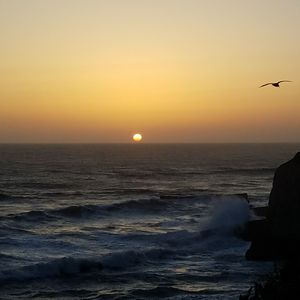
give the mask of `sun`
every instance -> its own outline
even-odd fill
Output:
[[[140,142],[142,139],[142,135],[138,133],[134,134],[132,138],[134,142]]]

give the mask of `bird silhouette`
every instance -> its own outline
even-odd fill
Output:
[[[293,81],[285,80],[280,80],[282,81],[268,83],[261,85],[260,88],[268,85],[271,85],[275,87],[280,87],[279,83],[280,84],[282,82],[291,82]]]

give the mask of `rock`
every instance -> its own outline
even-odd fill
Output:
[[[245,294],[241,295],[239,299],[242,300],[266,300],[275,299],[279,300],[294,299],[299,299],[300,269],[300,263],[299,259],[293,259],[295,260],[288,261],[283,264],[278,265],[276,264],[272,273],[267,276],[262,277],[259,282],[255,282],[248,290]]]
[[[282,165],[276,170],[273,182],[273,186],[269,200],[269,206],[268,219],[270,223],[272,234],[276,237],[286,239],[296,239],[300,240],[300,152],[298,152],[293,159]]]
[[[243,239],[247,241],[252,241],[256,239],[264,239],[270,235],[270,230],[269,223],[266,219],[262,219],[260,220],[253,220],[248,222],[245,227]]]
[[[294,259],[299,257],[300,249],[299,243],[297,240],[287,239],[277,239],[268,234],[263,238],[257,238],[253,239],[249,248],[246,253],[246,260],[256,260],[271,261],[289,259]]]
[[[251,210],[254,212],[255,216],[260,217],[264,217],[266,218],[268,214],[268,208],[269,210],[268,206],[265,206],[261,207],[255,207]]]
[[[270,225],[267,219],[263,219],[261,220],[256,220],[248,222],[247,226],[245,231],[244,240],[251,241],[250,247],[246,253],[246,259],[251,260],[267,260],[272,259],[276,256],[274,244],[274,240],[270,234]]]
[[[298,257],[300,252],[300,152],[298,152],[293,159],[282,165],[275,172],[272,189],[270,194],[268,208],[263,210],[267,214],[266,219],[251,221],[247,224],[244,239],[251,241],[251,245],[246,254],[246,258],[250,260],[274,260],[294,257]]]

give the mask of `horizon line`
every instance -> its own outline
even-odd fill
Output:
[[[284,141],[276,142],[278,141],[270,142],[256,142],[249,141],[245,142],[0,142],[0,145],[106,145],[114,145],[112,144],[119,145],[134,145],[138,144],[145,145],[158,144],[162,145],[189,144],[195,144],[193,145],[200,144],[254,144],[300,144],[300,141]]]

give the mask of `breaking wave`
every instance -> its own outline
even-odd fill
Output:
[[[120,212],[125,213],[140,213],[147,214],[165,212],[167,208],[172,209],[185,206],[192,204],[189,200],[198,201],[199,199],[192,197],[187,197],[185,198],[181,197],[176,199],[169,197],[164,197],[162,198],[155,198],[134,200],[130,200],[122,202],[119,202],[108,205],[84,204],[86,205],[73,205],[54,209],[42,210],[35,210],[14,214],[7,215],[6,217],[22,221],[39,221],[43,218],[49,220],[56,217],[77,218],[83,218],[95,216],[99,217],[104,216],[109,216],[114,213]]]
[[[221,197],[219,196],[204,197],[190,195],[177,197],[174,195],[164,195],[163,197],[146,199],[132,200],[114,203],[109,205],[99,205],[95,204],[75,205],[67,206],[54,209],[40,210],[35,210],[14,214],[10,214],[2,218],[14,219],[16,221],[34,222],[43,220],[48,221],[54,220],[61,217],[68,218],[75,218],[104,217],[111,216],[116,213],[130,214],[133,213],[144,214],[165,213],[171,210],[182,209],[189,209],[201,202],[205,202],[213,200],[214,203],[213,214],[220,214],[222,211],[222,215],[215,216],[218,218],[225,218],[231,215],[236,211],[240,212],[227,220],[233,222],[239,222],[247,217],[247,213],[248,203],[243,199],[244,195],[228,196]]]
[[[104,271],[118,271],[140,266],[151,262],[152,261],[165,259],[174,255],[174,251],[167,249],[149,249],[145,251],[129,251],[119,252],[102,257],[90,259],[82,258],[65,257],[53,260],[46,263],[40,263],[23,267],[18,269],[10,270],[4,270],[0,271],[0,283],[2,284],[11,281],[17,280],[19,281],[57,277],[74,276],[80,274]]]
[[[199,225],[199,230],[194,232],[190,232],[186,230],[182,230],[160,234],[154,234],[152,238],[148,236],[148,242],[152,242],[154,246],[146,248],[134,250],[127,250],[115,252],[100,257],[84,258],[65,257],[57,259],[44,263],[39,263],[12,270],[4,270],[0,271],[0,284],[10,281],[17,280],[17,281],[38,279],[52,277],[62,277],[95,272],[104,272],[123,271],[128,269],[144,267],[158,263],[162,260],[175,259],[197,253],[201,250],[205,250],[208,245],[204,242],[211,237],[214,237],[214,246],[225,247],[224,241],[220,238],[219,243],[215,237],[221,237],[224,232],[228,233],[238,226],[242,225],[248,220],[249,210],[247,202],[237,197],[227,198],[226,196],[226,201],[218,201],[214,207],[212,216],[204,223]],[[59,213],[74,214],[73,210],[77,211],[77,207],[67,207],[67,212],[61,209]],[[88,208],[92,210],[93,206]]]

